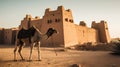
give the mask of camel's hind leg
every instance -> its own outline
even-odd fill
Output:
[[[14,55],[14,59],[16,62],[16,52],[18,48],[19,45],[18,44],[17,39],[15,43]]]
[[[37,43],[38,51],[38,60],[41,61],[41,57],[40,46],[40,42]]]
[[[19,50],[18,51],[20,56],[22,60],[25,60],[22,55],[21,52],[24,45],[24,43],[22,43],[21,45],[20,43]]]
[[[32,43],[30,46],[30,52],[29,61],[33,60],[32,59],[32,53],[35,43]]]

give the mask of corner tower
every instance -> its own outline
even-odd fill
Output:
[[[67,47],[72,46],[78,44],[78,39],[77,35],[76,26],[75,26],[72,14],[72,11],[69,9],[61,11],[64,13],[62,13],[63,17],[62,15],[63,19],[63,23],[62,21],[63,25],[63,29],[64,39],[64,47]]]
[[[105,43],[109,43],[111,39],[110,38],[108,27],[107,22],[103,20],[101,21],[99,22],[101,23],[95,23],[95,21],[92,22],[92,28],[94,28],[98,30],[99,38],[100,42]]]
[[[56,47],[57,46],[61,46],[66,47],[71,46],[77,44],[78,44],[77,36],[75,27],[73,19],[72,12],[70,9],[65,10],[63,6],[58,6],[57,10],[52,10],[49,8],[48,7],[45,11],[45,13],[43,17],[42,26],[41,31],[45,33],[48,28],[53,27],[59,31],[59,34],[58,34],[54,36],[48,40],[46,40],[48,41],[43,43],[46,44],[46,46],[51,45],[52,47],[54,43]]]

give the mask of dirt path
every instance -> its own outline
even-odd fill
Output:
[[[80,64],[84,66],[82,67],[120,67],[120,56],[114,56],[109,54],[109,52],[105,51],[107,52],[103,51],[80,51],[74,50],[60,51],[56,50],[58,55],[56,57],[56,55],[53,48],[41,48],[41,51],[42,61],[37,61],[37,50],[35,47],[34,49],[32,57],[33,61],[31,62],[28,61],[29,57],[29,53],[30,51],[28,47],[23,49],[23,52],[22,53],[25,59],[26,59],[25,61],[21,61],[20,58],[19,54],[17,57],[18,61],[17,62],[13,61],[13,52],[14,48],[13,47],[9,48],[11,47],[2,47],[4,46],[0,47],[0,67],[71,67],[71,65],[76,64]]]

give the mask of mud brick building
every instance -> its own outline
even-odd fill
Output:
[[[34,18],[30,15],[26,15],[26,17],[22,20],[20,25],[19,28],[19,29],[23,28],[27,29],[33,25],[37,27],[42,33],[47,33],[45,32],[49,29],[48,28],[52,27],[59,31],[59,34],[56,34],[52,36],[52,37],[47,40],[43,40],[41,44],[41,46],[56,46],[60,47],[58,46],[67,47],[72,46],[77,44],[92,43],[98,43],[100,42],[105,43],[109,43],[110,41],[110,37],[108,28],[107,23],[107,22],[103,20],[99,22],[96,23],[96,21],[92,21],[91,28],[87,27],[86,23],[84,21],[80,21],[79,25],[75,24],[73,23],[75,23],[72,15],[72,11],[70,9],[64,10],[66,9],[62,6],[58,6],[57,10],[52,10],[49,8],[46,9],[43,17],[41,18],[37,16]]]
[[[0,28],[0,44],[15,44],[16,34],[18,30],[18,28],[11,28],[7,29],[3,28]]]

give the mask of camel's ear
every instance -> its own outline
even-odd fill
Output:
[[[55,31],[55,33],[58,33],[56,29],[54,27],[51,29]]]

